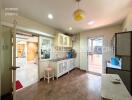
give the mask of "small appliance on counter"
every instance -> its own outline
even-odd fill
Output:
[[[68,59],[73,58],[74,58],[76,57],[76,53],[74,49],[72,49],[68,52],[67,53],[67,57]]]
[[[121,58],[119,58],[114,56],[110,58],[112,59],[111,60],[107,62],[107,67],[118,69],[121,69]]]
[[[113,56],[115,57],[111,57],[111,64],[113,65],[117,65],[117,67],[120,63],[120,58]]]

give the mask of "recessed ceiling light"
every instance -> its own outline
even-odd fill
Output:
[[[70,32],[72,29],[72,27],[69,27]]]
[[[88,25],[93,25],[95,22],[94,21],[90,21],[89,20]]]
[[[48,14],[48,17],[49,19],[53,19],[53,15],[52,14]]]

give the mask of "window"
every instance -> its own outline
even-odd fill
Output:
[[[44,37],[40,37],[40,59],[43,60],[50,59],[51,57],[51,39],[49,38]]]

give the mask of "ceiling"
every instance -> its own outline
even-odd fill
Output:
[[[80,4],[80,8],[84,10],[86,13],[86,18],[83,20],[79,22],[74,21],[73,17],[72,16],[73,12],[77,9],[77,5],[75,1],[76,0],[3,0],[3,7],[6,8],[18,8],[19,10],[19,15],[32,19],[42,24],[44,24],[55,28],[60,30],[64,32],[73,33],[84,31],[95,28],[97,28],[110,25],[115,24],[121,23],[127,15],[129,10],[132,5],[132,0],[81,0]],[[51,20],[47,17],[49,13],[52,13],[54,18],[54,19]],[[90,25],[86,24],[90,21],[94,21],[95,23],[92,25]],[[67,29],[70,27],[74,28],[71,31]]]

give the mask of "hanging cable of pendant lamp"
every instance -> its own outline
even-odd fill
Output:
[[[80,9],[80,5],[79,4],[81,0],[76,0],[76,1],[78,4],[78,9],[73,12],[73,17],[75,21],[80,21],[84,19],[85,18],[85,14],[84,10]]]

